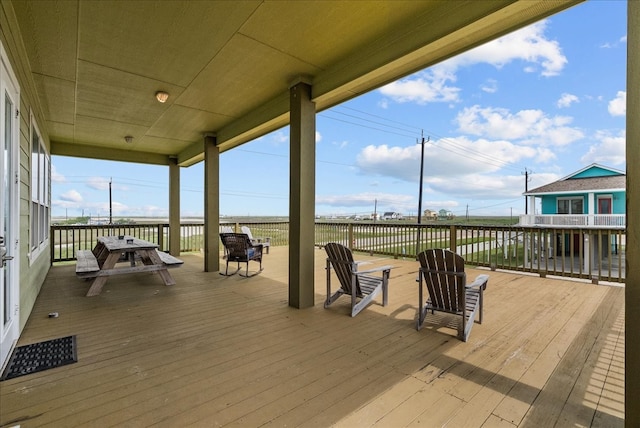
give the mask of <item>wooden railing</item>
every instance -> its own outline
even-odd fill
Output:
[[[158,244],[161,251],[169,251],[169,237],[170,229],[168,223],[159,223],[155,224],[125,224],[103,225],[55,225],[51,227],[51,263],[75,260],[77,250],[93,249],[99,236],[118,235],[125,235],[134,237]],[[242,226],[249,226],[254,237],[271,237],[271,245],[288,245],[289,222],[279,222],[277,223],[227,223],[221,224],[221,228],[225,226],[230,226],[239,233]],[[180,252],[199,252],[204,250],[204,223],[199,223],[182,223],[180,227]]]
[[[614,227],[623,228],[626,224],[626,215],[622,214],[583,214],[579,215],[573,214],[557,214],[555,215],[520,215],[519,225],[523,226],[556,226],[579,227],[593,227],[597,228],[608,227]]]
[[[442,225],[436,223],[420,224],[385,222],[321,222],[315,224],[315,245],[321,247],[330,242],[340,242],[355,251],[397,258],[415,259],[418,252],[431,248],[447,248],[463,256],[467,264],[485,267],[534,273],[542,276],[551,275],[576,277],[594,281],[624,282],[626,238],[625,231],[619,228],[488,226]],[[74,260],[77,250],[91,249],[100,235],[129,235],[157,243],[162,250],[168,250],[169,234],[169,224],[156,224],[84,226],[51,226],[51,262]],[[271,246],[285,246],[289,244],[289,222],[262,223],[222,223],[240,233],[242,226],[249,226],[254,237],[270,238]],[[180,228],[181,242],[181,252],[199,252],[203,250],[204,223],[183,223]]]

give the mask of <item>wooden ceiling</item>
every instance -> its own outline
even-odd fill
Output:
[[[289,86],[301,80],[311,83],[318,112],[567,8],[578,0],[339,1],[46,1],[12,1],[37,92],[53,154],[164,164],[173,156],[185,167],[203,159],[203,135],[214,132],[222,152],[289,124]],[[171,94],[163,105],[154,98],[158,89]],[[133,135],[133,143],[125,143],[124,136]]]

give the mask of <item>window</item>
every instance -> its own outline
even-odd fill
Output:
[[[557,201],[557,214],[583,214],[583,198],[559,198]]]
[[[50,158],[45,148],[38,130],[32,119],[31,146],[31,213],[30,246],[32,259],[38,256],[47,243],[49,238],[50,214],[50,192],[49,188],[50,178]]]

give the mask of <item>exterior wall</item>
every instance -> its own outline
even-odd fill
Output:
[[[587,214],[589,211],[589,198],[587,193],[575,193],[577,194],[546,195],[541,197],[541,214],[557,214],[557,198],[583,198],[583,214]],[[594,193],[594,203],[597,203],[598,196],[612,196],[613,198],[612,214],[626,214],[626,192],[619,191],[621,192],[610,192]],[[594,213],[597,213],[597,205],[594,209]]]
[[[37,259],[31,261],[29,256],[30,240],[30,222],[31,190],[30,167],[31,163],[30,130],[30,115],[33,114],[40,129],[42,138],[47,150],[50,150],[49,140],[37,96],[37,91],[30,76],[30,71],[13,11],[12,3],[3,0],[0,4],[0,39],[6,51],[13,70],[20,84],[20,172],[20,227],[19,233],[20,251],[19,273],[20,301],[20,332],[24,328],[43,283],[50,266],[50,250],[46,248],[42,251]]]
[[[612,214],[626,214],[626,192],[619,191],[621,192],[617,192],[607,193],[613,196]],[[596,200],[599,195],[600,194],[596,194]]]

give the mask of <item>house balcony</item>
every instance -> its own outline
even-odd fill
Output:
[[[382,307],[379,299],[354,318],[350,318],[350,298],[344,297],[325,310],[325,251],[315,249],[315,307],[300,310],[288,306],[288,246],[273,246],[263,262],[264,272],[251,278],[221,276],[216,272],[203,272],[203,257],[200,253],[183,254],[184,266],[170,271],[178,284],[166,287],[156,273],[143,273],[110,277],[99,296],[85,297],[90,284],[76,277],[73,263],[56,264],[50,269],[18,345],[71,335],[77,335],[77,363],[0,382],[0,426],[243,426],[379,426],[400,427],[413,425],[483,427],[567,426],[624,427],[624,287],[546,278],[528,274],[467,267],[468,279],[482,273],[490,275],[485,301],[483,324],[475,324],[468,343],[459,341],[445,316],[430,316],[422,331],[414,330],[419,297],[416,281],[417,263],[412,259],[354,254],[372,266],[393,264],[388,306]],[[59,318],[48,318],[47,313],[57,311]]]
[[[624,229],[626,226],[626,215],[622,214],[584,214],[580,215],[566,214],[558,214],[554,215],[520,215],[519,226],[536,226],[559,227],[568,227],[575,228],[579,227],[592,228],[609,228]]]

